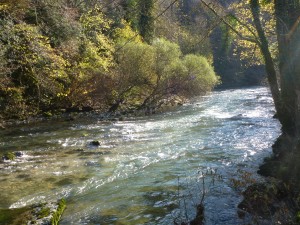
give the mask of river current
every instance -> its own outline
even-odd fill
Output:
[[[7,161],[0,163],[0,208],[17,208],[43,201],[54,200],[64,197],[67,201],[67,208],[62,218],[61,224],[172,224],[176,222],[191,220],[195,215],[195,208],[204,194],[205,218],[206,224],[243,224],[243,220],[238,218],[236,208],[242,197],[232,183],[232,178],[238,177],[239,171],[255,173],[265,157],[271,154],[271,146],[280,133],[280,126],[277,120],[272,118],[275,112],[272,99],[267,88],[263,87],[216,91],[206,96],[197,98],[191,104],[186,104],[171,112],[145,117],[128,118],[123,121],[111,122],[104,122],[97,118],[60,122],[49,122],[15,127],[0,131],[0,153],[7,151],[21,151],[24,155],[13,162]],[[96,147],[89,144],[96,139],[102,144]],[[254,175],[255,179],[262,179],[258,175]]]

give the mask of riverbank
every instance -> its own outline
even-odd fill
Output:
[[[174,96],[170,98],[161,100],[159,104],[154,107],[148,107],[141,109],[125,107],[117,111],[109,112],[106,108],[105,110],[96,108],[88,107],[79,107],[62,109],[58,109],[51,111],[41,111],[39,114],[22,119],[18,119],[0,118],[0,129],[3,129],[17,125],[36,124],[34,123],[57,121],[55,122],[64,121],[74,121],[78,119],[86,119],[88,118],[92,120],[94,119],[98,121],[121,121],[126,118],[130,118],[137,117],[154,114],[166,112],[175,110],[179,107],[186,103],[191,102],[188,99]]]
[[[265,159],[257,173],[267,178],[265,183],[256,183],[248,187],[243,193],[244,198],[242,202],[239,204],[240,216],[244,216],[244,212],[251,213],[257,221],[273,221],[274,224],[286,224],[295,225],[300,223],[300,179],[299,181],[300,173],[300,150],[299,139],[283,133],[275,142],[272,147],[273,155]]]

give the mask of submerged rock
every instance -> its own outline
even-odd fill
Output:
[[[250,213],[252,216],[263,219],[272,220],[276,218],[279,224],[293,224],[294,220],[293,215],[297,209],[297,208],[293,199],[293,193],[290,193],[290,186],[282,182],[272,182],[270,183],[256,183],[248,187],[243,193],[244,198],[242,202],[238,206],[238,214],[240,218],[244,218],[247,213]]]
[[[15,151],[15,156],[18,157],[22,157],[24,155],[23,152],[19,151],[17,151],[16,153]]]
[[[52,202],[44,203],[33,206],[32,215],[31,219],[27,222],[27,225],[33,224],[38,225],[58,225],[58,223],[66,207],[66,203],[65,199],[62,199],[57,202]]]
[[[7,225],[20,225],[18,224],[27,225],[32,225],[30,224],[39,225],[57,225],[66,207],[66,200],[62,199],[54,202],[42,203],[22,208],[10,209],[0,209],[0,224]]]
[[[7,160],[13,161],[17,158],[19,158],[23,156],[24,154],[24,153],[19,151],[17,152],[7,152],[3,154],[2,159],[4,161],[9,161]]]
[[[16,157],[14,153],[10,152],[8,152],[4,153],[4,155],[2,157],[3,160],[9,160],[13,161],[15,158]]]
[[[16,159],[16,157],[22,157],[24,154],[20,151],[16,151],[18,152],[7,152],[3,154],[2,159],[5,160],[10,160],[12,161]]]
[[[92,146],[100,146],[102,144],[98,141],[91,141],[90,144]]]

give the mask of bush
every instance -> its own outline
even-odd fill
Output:
[[[147,44],[141,43],[128,43],[117,53],[118,69],[114,77],[114,81],[115,83],[113,91],[114,95],[114,104],[119,103],[126,101],[136,102],[142,99],[149,92],[156,81],[156,78],[154,68],[155,53],[153,47]]]
[[[198,95],[204,93],[208,92],[206,91],[211,91],[214,86],[219,83],[219,79],[216,75],[214,71],[212,66],[207,62],[207,59],[201,56],[192,55],[190,54],[191,55],[186,55],[183,59],[183,63],[187,69],[187,72],[185,76],[185,79],[188,84],[189,88],[187,90],[186,94],[192,96]]]

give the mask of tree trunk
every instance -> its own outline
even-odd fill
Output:
[[[294,135],[299,132],[299,118],[300,116],[299,109],[300,73],[300,67],[299,63],[300,55],[300,42],[299,44],[300,36],[299,22],[300,16],[300,5],[299,1],[289,0],[275,0],[275,7],[277,35],[279,50],[279,64],[281,87],[281,95],[283,106],[283,114],[281,119],[283,127],[283,131]]]
[[[280,93],[278,84],[277,79],[275,67],[269,48],[268,42],[266,37],[259,17],[260,17],[260,8],[258,0],[250,0],[251,13],[252,13],[254,24],[257,31],[259,40],[260,42],[259,46],[261,51],[264,58],[267,75],[267,78],[270,86],[272,97],[273,97],[276,110],[280,119],[282,114],[281,105],[282,105],[280,97]]]
[[[154,25],[153,8],[154,10],[154,0],[140,0],[140,7],[141,13],[140,11],[139,25],[140,33],[143,38],[147,43],[151,43],[152,39],[153,39]]]

